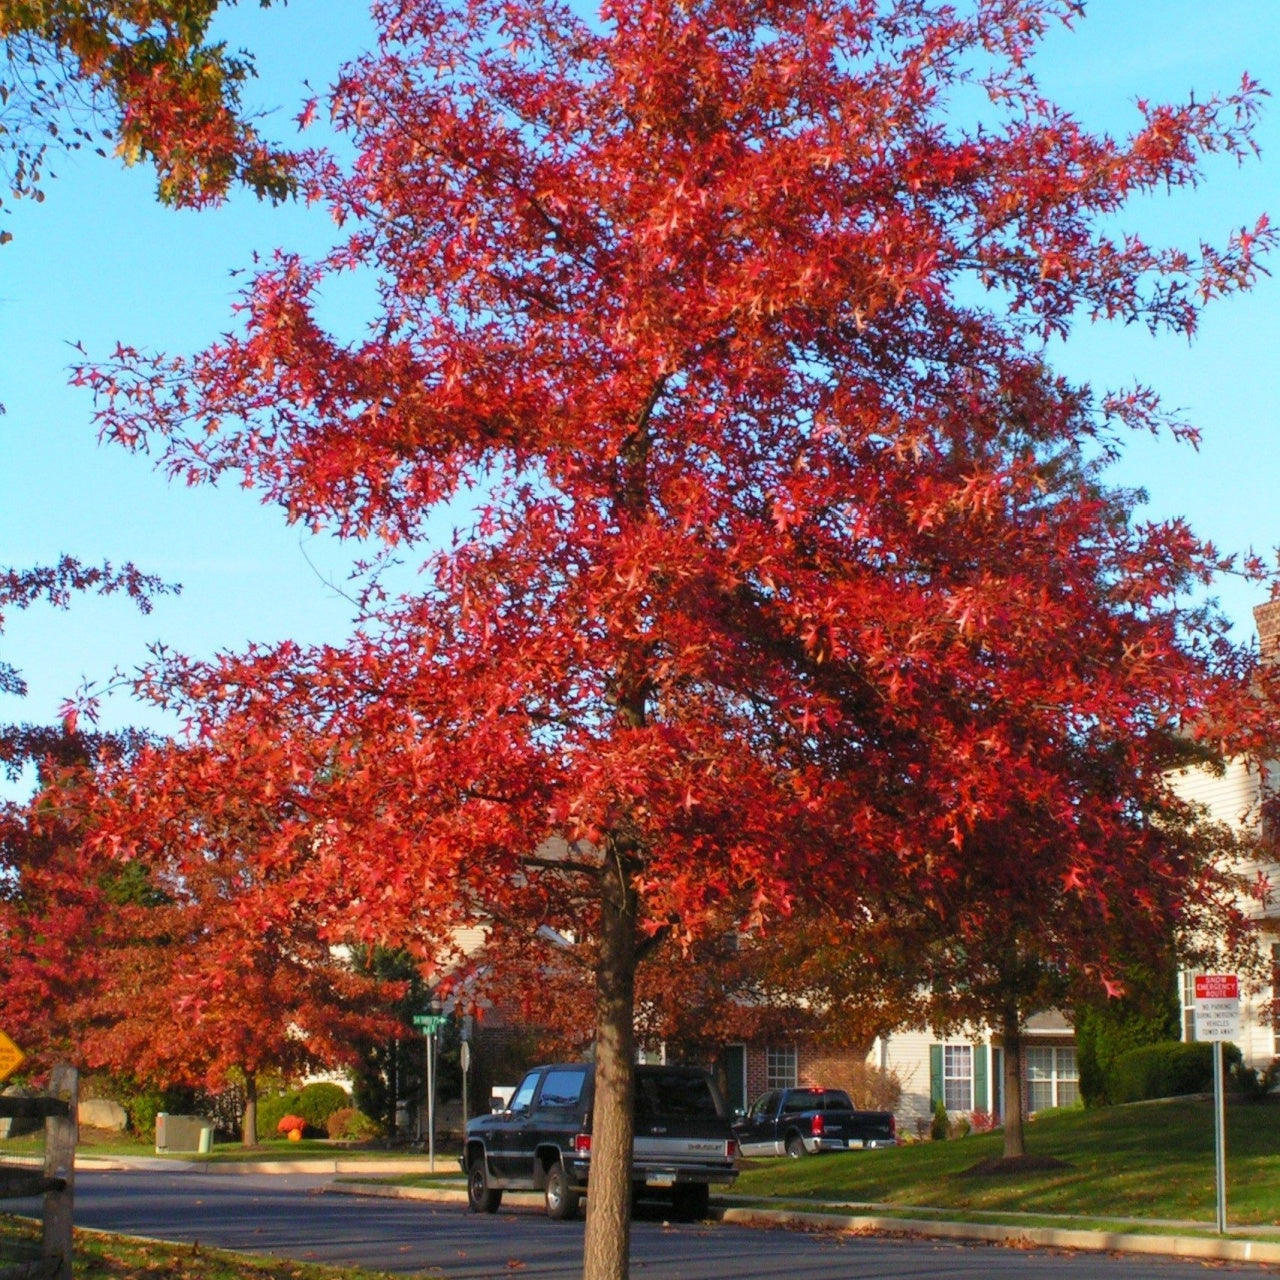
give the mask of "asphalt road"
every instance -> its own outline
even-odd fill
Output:
[[[77,1173],[75,1219],[78,1226],[331,1264],[354,1264],[396,1272],[437,1274],[456,1280],[514,1276],[570,1278],[580,1275],[583,1223],[552,1223],[536,1210],[518,1208],[492,1216],[468,1214],[464,1206],[345,1195],[326,1191],[332,1180],[321,1176],[237,1174],[145,1170]],[[632,1280],[780,1280],[861,1280],[865,1278],[904,1280],[1085,1280],[1204,1280],[1206,1265],[1193,1262],[819,1233],[748,1228],[724,1224],[668,1225],[655,1209],[632,1224]],[[1275,1274],[1262,1267],[1216,1264],[1214,1272],[1243,1275]]]

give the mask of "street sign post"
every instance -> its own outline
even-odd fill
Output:
[[[431,1172],[435,1172],[435,1132],[436,1070],[438,1050],[438,1033],[448,1020],[448,1014],[434,1012],[412,1015],[412,1024],[423,1031],[426,1044],[428,1133],[429,1167]],[[438,1009],[438,1001],[433,1001]]]
[[[26,1055],[4,1032],[0,1030],[0,1085],[25,1061]]]
[[[1219,1234],[1226,1234],[1226,1142],[1223,1043],[1239,1039],[1241,1034],[1241,1019],[1238,974],[1201,974],[1194,977],[1194,1011],[1196,1040],[1213,1042],[1213,1061],[1217,1206],[1217,1227]]]

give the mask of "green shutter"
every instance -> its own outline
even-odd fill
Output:
[[[943,1048],[942,1044],[930,1045],[929,1053],[930,1071],[930,1102],[933,1107],[944,1098],[943,1065]]]
[[[989,1110],[988,1070],[988,1049],[986,1045],[976,1045],[974,1051],[974,1110],[985,1111]]]

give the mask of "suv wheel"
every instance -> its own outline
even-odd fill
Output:
[[[545,1200],[547,1215],[553,1220],[561,1221],[574,1219],[577,1215],[580,1201],[579,1193],[569,1189],[567,1178],[563,1167],[559,1162],[548,1168],[545,1187]]]
[[[498,1209],[502,1199],[502,1191],[490,1187],[488,1181],[485,1155],[481,1152],[472,1157],[468,1165],[467,1189],[469,1209],[473,1212],[495,1213]]]

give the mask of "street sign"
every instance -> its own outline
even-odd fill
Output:
[[[1241,1020],[1238,976],[1234,974],[1203,974],[1194,976],[1194,1010],[1196,1039],[1200,1041],[1233,1041],[1241,1038]]]
[[[415,1014],[412,1018],[413,1025],[428,1034],[432,1034],[444,1026],[448,1020],[448,1016],[444,1014]]]
[[[4,1032],[0,1030],[0,1085],[25,1061],[26,1055]]]

